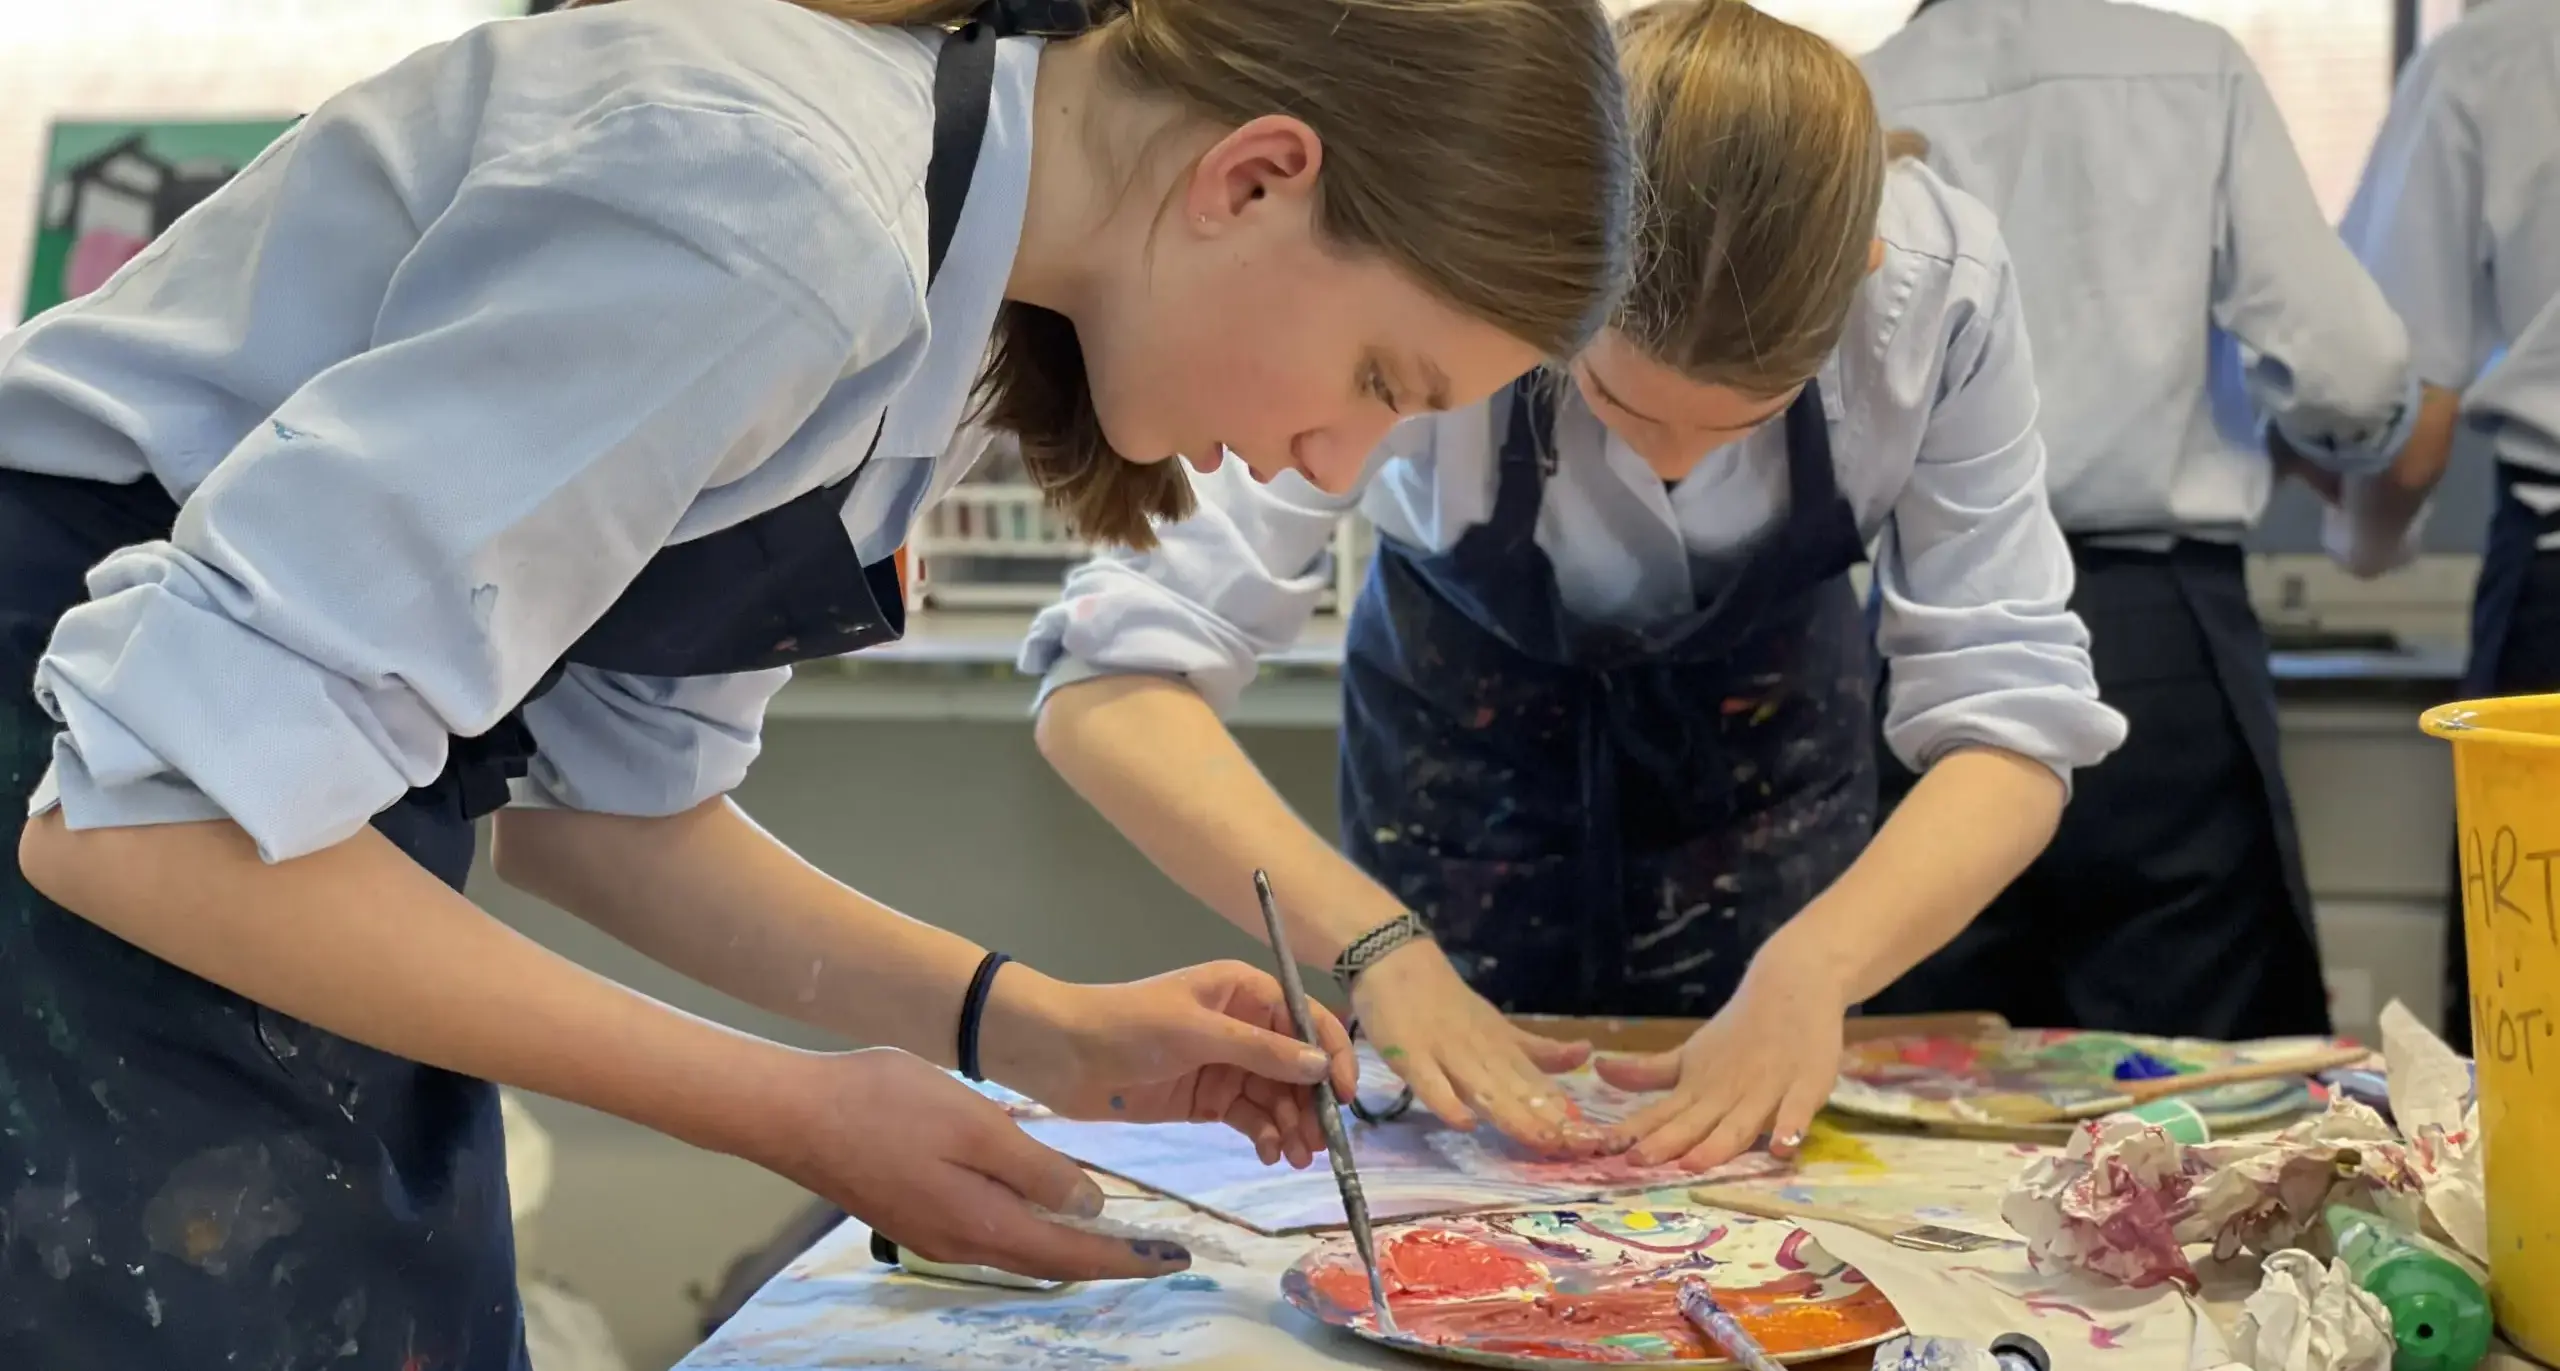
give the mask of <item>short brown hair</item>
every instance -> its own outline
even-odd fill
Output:
[[[1634,194],[1624,86],[1607,20],[1596,0],[1134,0],[1092,0],[1096,14],[1115,10],[1091,37],[1105,45],[1105,68],[1130,91],[1173,96],[1210,121],[1236,126],[1269,113],[1302,119],[1326,146],[1317,185],[1319,226],[1336,247],[1377,252],[1438,298],[1555,358],[1576,352],[1605,320],[1628,271],[1628,217]],[[1193,495],[1181,461],[1134,464],[1110,448],[1095,412],[1073,324],[1057,313],[1011,301],[1003,307],[979,395],[982,417],[1017,436],[1031,477],[1085,536],[1142,548],[1154,544],[1153,522],[1187,516]],[[869,24],[945,24],[966,18],[978,0],[787,0],[836,19]]]
[[[1759,395],[1778,395],[1817,373],[1836,346],[1870,262],[1886,162],[1885,140],[1870,90],[1855,62],[1830,42],[1737,0],[1662,0],[1622,19],[1619,33],[1643,194],[1639,201],[1634,279],[1614,324],[1643,352],[1695,379]]]

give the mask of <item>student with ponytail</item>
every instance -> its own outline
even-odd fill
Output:
[[[1402,425],[1373,457],[1356,493],[1254,479],[1233,464],[1201,479],[1202,509],[1148,551],[1107,554],[1080,570],[1034,629],[1026,662],[1050,674],[1039,737],[1060,773],[1198,898],[1252,929],[1247,870],[1266,866],[1296,924],[1292,945],[1335,965],[1362,1026],[1428,1109],[1458,1127],[1486,1121],[1541,1147],[1634,1148],[1644,1160],[1713,1165],[1767,1137],[1783,1150],[1801,1137],[1836,1075],[1845,1013],[1952,937],[2044,845],[2070,776],[2121,740],[2122,721],[2097,700],[2064,546],[2044,498],[2035,388],[2007,253],[1987,210],[1891,150],[1857,66],[1835,48],[1738,0],[1662,0],[1621,21],[1643,199],[1633,288],[1600,338],[1556,372],[1527,376],[1491,401]],[[1251,766],[1216,716],[1308,619],[1332,522],[1356,497],[1382,544],[1348,628],[1339,851],[1294,816]],[[1614,1136],[1577,1136],[1545,1075],[1588,1054],[1514,1029],[1500,1011],[1709,1017],[1682,1050],[1600,1064],[1614,1082],[1667,1092]],[[1886,738],[1926,778],[1891,824],[1875,831],[1871,643],[1847,574],[1873,543],[1883,650],[1899,666]]]
[[[1050,497],[1092,535],[1140,546],[1189,504],[1177,453],[1342,487],[1400,412],[1466,405],[1590,337],[1622,276],[1630,165],[1607,23],[1591,0],[1151,0],[1091,20],[1070,2],[615,0],[482,27],[338,95],[98,291],[0,337],[0,677],[0,780],[29,817],[0,890],[1,1366],[198,1370],[331,1364],[521,1371],[524,1354],[494,1081],[580,1102],[773,1168],[924,1255],[1062,1278],[1152,1274],[1182,1260],[1043,1221],[1100,1204],[1080,1172],[938,1066],[1004,1082],[1070,1115],[1223,1120],[1299,1165],[1318,1144],[1307,1086],[1349,1060],[1295,1043],[1271,978],[1230,964],[1119,986],[1067,986],[879,905],[799,861],[728,801],[791,663],[893,639],[903,626],[892,552],[976,454],[953,435],[974,412],[1016,433]],[[478,819],[494,815],[498,874],[705,984],[881,1051],[800,1052],[698,1021],[585,972],[505,929],[461,897]]]

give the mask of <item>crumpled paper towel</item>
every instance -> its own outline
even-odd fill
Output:
[[[2487,1260],[2487,1232],[2478,1109],[2470,1065],[2395,999],[2383,1011],[2380,1022],[2393,1111],[2412,1148],[2427,1213],[2453,1244],[2475,1260]]]
[[[2388,1371],[2396,1351],[2388,1311],[2377,1298],[2359,1287],[2344,1262],[2323,1263],[2307,1251],[2288,1249],[2267,1257],[2260,1289],[2246,1301],[2234,1328],[2235,1351],[2256,1371]]]
[[[2189,1166],[2204,1173],[2193,1191],[2193,1211],[2180,1222],[2180,1238],[2189,1243],[2212,1243],[2217,1259],[2228,1259],[2245,1251],[2266,1254],[2297,1246],[2327,1252],[2324,1215],[2331,1202],[2342,1202],[2375,1209],[2404,1226],[2417,1225],[2423,1181],[2415,1153],[2373,1109],[2338,1096],[2323,1113],[2300,1121],[2270,1138],[2208,1144],[2188,1149]]]
[[[2002,1215],[2027,1241],[2030,1256],[2039,1271],[2084,1270],[2140,1288],[2170,1282],[2192,1291],[2200,1282],[2185,1249],[2208,1244],[2225,1260],[2243,1252],[2270,1253],[2306,1243],[2326,1249],[2323,1215],[2332,1202],[2360,1203],[2406,1225],[2416,1223],[2422,1182],[2415,1155],[2373,1110],[2349,1100],[2333,1099],[2328,1110],[2270,1138],[2184,1147],[2158,1127],[2123,1114],[2081,1124],[2063,1153],[2031,1162],[2003,1201]]]
[[[2171,1281],[2193,1290],[2198,1280],[2175,1231],[2196,1178],[2188,1173],[2182,1147],[2161,1128],[2128,1115],[2115,1115],[2079,1125],[2061,1155],[2037,1158],[2017,1179],[2002,1205],[2002,1217],[2026,1239],[2031,1260],[2039,1270],[2085,1269],[2141,1289]]]

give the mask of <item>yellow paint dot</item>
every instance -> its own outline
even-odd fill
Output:
[[[1644,1211],[1631,1211],[1623,1216],[1623,1224],[1627,1229],[1637,1232],[1650,1232],[1660,1227],[1658,1221],[1652,1213]]]

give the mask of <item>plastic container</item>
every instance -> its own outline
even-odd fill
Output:
[[[2360,1286],[2389,1309],[2396,1348],[2392,1371],[2472,1371],[2487,1354],[2495,1328],[2487,1294],[2466,1270],[2448,1257],[2415,1240],[2379,1216],[2344,1206],[2331,1206],[2327,1218],[2339,1255]]]
[[[2560,1164],[2560,987],[2560,695],[2463,702],[2428,711],[2421,722],[2428,734],[2451,741],[2488,1217],[2491,1296],[2503,1333],[2523,1351],[2546,1364],[2560,1364]]]

